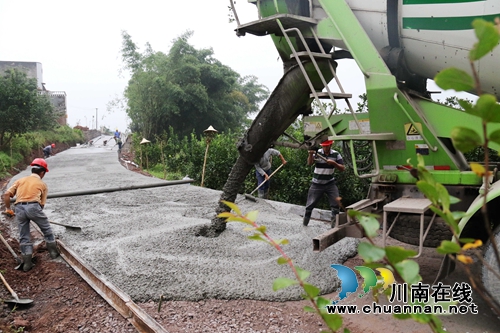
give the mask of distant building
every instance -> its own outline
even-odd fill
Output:
[[[56,121],[61,125],[67,125],[67,112],[66,93],[63,91],[50,91],[45,88],[45,83],[43,83],[43,73],[42,64],[38,62],[27,62],[5,61],[0,61],[0,75],[3,75],[8,69],[16,69],[26,73],[28,78],[33,78],[37,80],[37,87],[40,93],[48,95],[51,102],[55,109],[55,112],[60,116]]]
[[[57,122],[61,125],[66,125],[67,123],[67,118],[66,97],[66,93],[63,91],[47,91],[45,90],[40,93],[48,95],[51,102],[55,109],[55,112],[60,116],[57,120]]]
[[[27,74],[28,78],[35,78],[37,81],[37,86],[39,90],[43,90],[43,75],[42,64],[38,62],[26,62],[4,61],[0,61],[0,75],[3,76],[6,71],[10,69],[16,69],[22,71]]]

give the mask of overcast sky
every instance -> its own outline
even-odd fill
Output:
[[[42,63],[43,79],[47,89],[53,91],[65,91],[67,95],[68,124],[73,127],[78,123],[83,126],[93,127],[96,113],[99,127],[103,125],[113,130],[117,128],[123,132],[130,122],[124,111],[109,112],[106,107],[109,101],[121,96],[129,78],[127,73],[120,74],[122,64],[120,52],[121,44],[121,31],[126,30],[134,41],[143,51],[145,43],[149,42],[155,51],[168,52],[173,39],[190,29],[195,33],[189,42],[197,48],[213,48],[215,58],[242,75],[256,75],[259,81],[272,91],[282,76],[282,64],[270,37],[258,37],[250,35],[238,38],[234,33],[235,23],[229,23],[228,14],[229,0],[154,1],[150,0],[135,1],[95,0],[86,1],[50,0],[41,1],[27,0],[0,0],[0,61],[25,61]],[[338,75],[346,91],[356,97],[364,92],[363,77],[352,60],[344,60],[339,62]],[[245,0],[239,0],[236,5],[238,14],[242,23],[257,19],[256,7]],[[356,105],[356,99],[351,104]]]

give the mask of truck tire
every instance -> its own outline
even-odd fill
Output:
[[[484,265],[482,269],[482,281],[485,287],[495,300],[500,304],[500,279],[491,271]],[[498,273],[500,272],[499,264],[498,263],[494,251],[492,242],[487,242],[485,247],[484,258],[485,262],[491,267]],[[494,232],[494,235],[497,246],[500,246],[500,227],[497,227]]]
[[[405,215],[401,214],[398,219],[392,230],[391,229],[390,237],[405,243],[419,246],[420,215],[412,214]],[[450,229],[443,219],[437,216],[424,242],[424,247],[438,247],[443,240],[450,240],[452,237],[452,233]],[[424,216],[424,233],[432,217],[433,216]],[[390,224],[395,218],[396,214],[389,214],[387,224],[389,229]]]

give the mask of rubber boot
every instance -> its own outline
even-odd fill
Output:
[[[49,254],[52,259],[56,259],[59,255],[59,251],[58,251],[56,242],[46,242],[46,244]]]
[[[304,226],[308,226],[309,220],[310,222],[310,217],[311,215],[306,213],[304,216],[303,220],[303,224]]]
[[[31,253],[29,254],[24,254],[22,255],[23,261],[23,266],[22,264],[23,271],[27,272],[27,271],[31,270],[34,265],[33,266],[32,259],[32,255]]]
[[[264,193],[264,199],[269,199],[269,189],[267,189]]]
[[[265,192],[264,190],[260,190],[259,188],[258,192],[258,196],[259,198],[263,198],[264,200],[265,196]]]
[[[339,209],[332,209],[331,214],[331,226],[333,229],[336,225],[336,217],[338,214],[339,213]]]

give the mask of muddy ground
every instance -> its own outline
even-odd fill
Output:
[[[33,270],[27,273],[14,270],[15,261],[4,245],[0,244],[0,268],[13,289],[23,298],[29,298],[34,301],[32,306],[27,308],[18,307],[13,309],[10,304],[4,303],[0,315],[0,332],[15,332],[24,326],[24,332],[135,332],[134,328],[101,298],[70,268],[60,259],[50,260],[43,243],[39,244],[35,250],[37,263]],[[225,300],[208,298],[195,301],[171,300],[164,302],[158,312],[158,298],[153,297],[139,304],[170,332],[319,332],[323,327],[316,316],[302,311],[305,301],[283,301],[277,302],[245,299]],[[423,332],[430,331],[425,327],[410,321],[396,321],[387,315],[358,315],[345,317],[346,326],[353,332]],[[474,299],[478,305],[481,313],[477,315],[460,315],[443,318],[448,332],[498,332],[499,322],[479,300]],[[421,275],[430,283],[439,263],[439,256],[431,249],[426,249],[424,256],[418,260],[421,265]],[[13,221],[2,216],[1,231],[16,252],[18,251],[17,235],[12,232]],[[465,277],[462,271],[458,271],[445,282],[464,281]],[[356,256],[344,262],[348,266],[353,267],[362,263],[361,259]],[[12,299],[6,289],[2,288],[0,292],[0,299]],[[327,224],[315,220],[312,228],[328,228]],[[368,299],[350,300],[355,304],[368,304]],[[331,293],[326,296],[332,299],[336,297],[336,293]],[[33,233],[33,238],[41,238],[37,234]],[[82,211],[79,219],[87,213]],[[61,232],[63,238],[68,236]],[[391,244],[399,243],[391,240]]]

